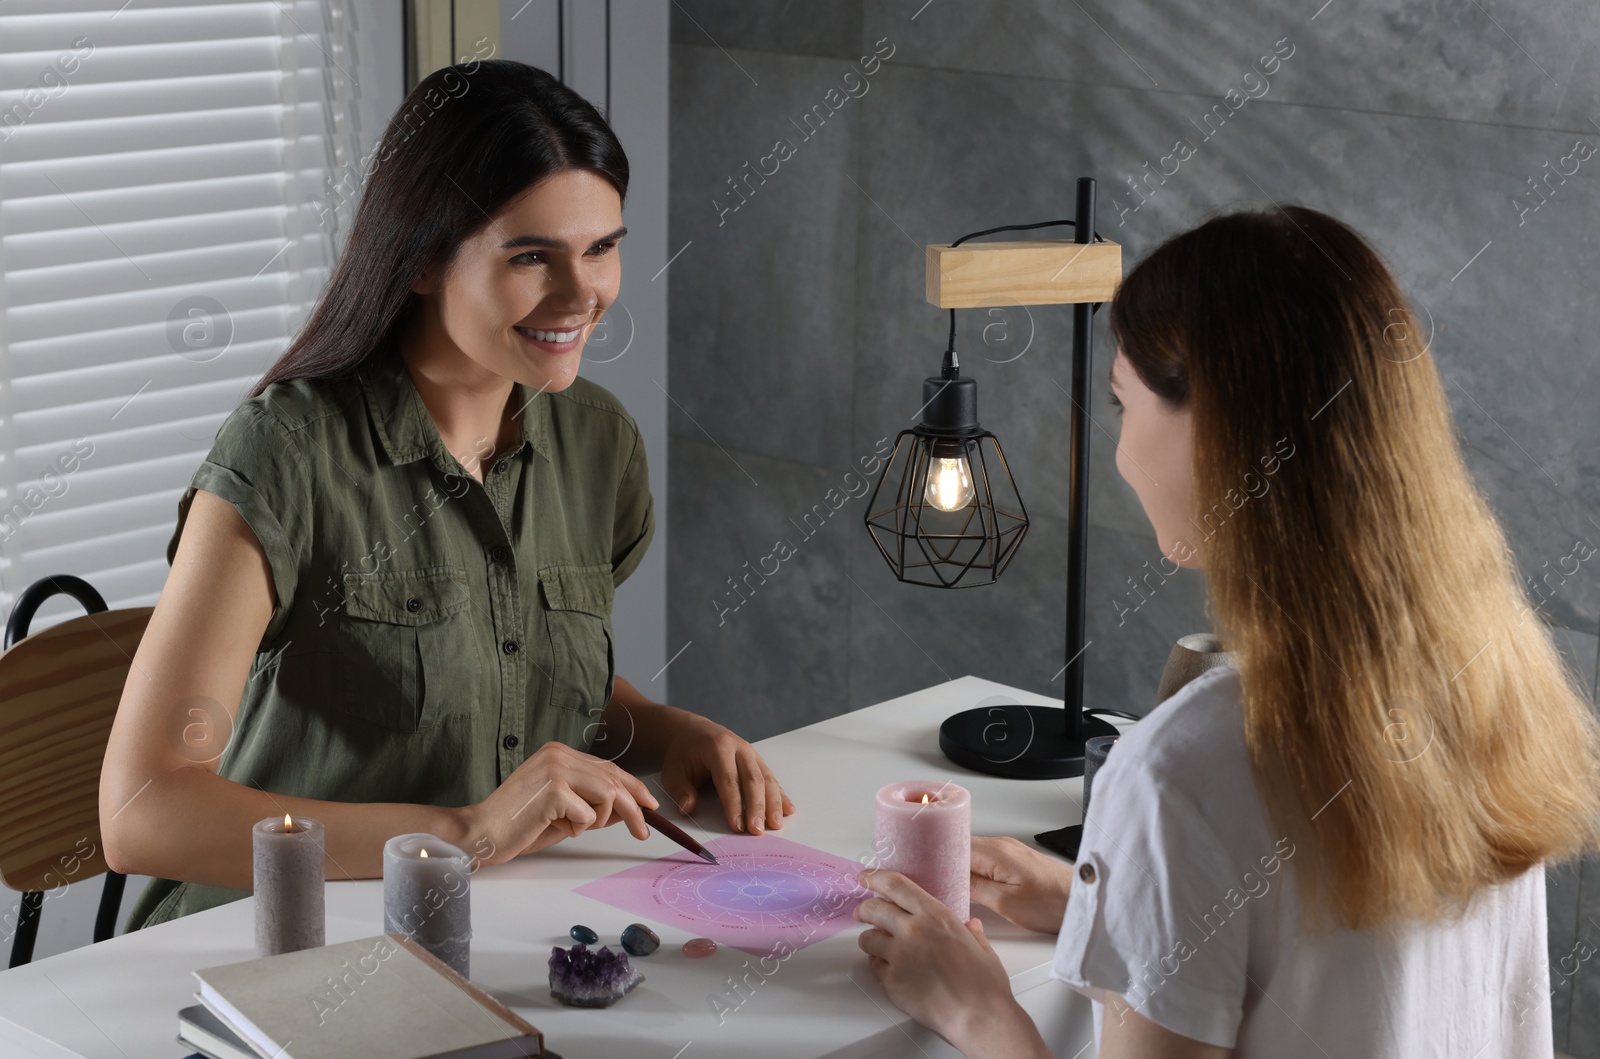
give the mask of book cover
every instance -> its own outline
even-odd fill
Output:
[[[409,939],[395,933],[382,935],[194,971],[203,1003],[260,1053],[288,1059],[341,1059],[354,1054],[380,1054],[392,1059],[518,1059],[546,1056],[541,1032]]]

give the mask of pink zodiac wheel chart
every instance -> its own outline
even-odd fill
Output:
[[[575,892],[649,919],[751,953],[770,954],[780,940],[797,950],[857,924],[852,911],[870,893],[854,881],[863,864],[770,835],[754,836],[731,835],[704,844],[721,863],[714,866],[684,851],[575,887]]]

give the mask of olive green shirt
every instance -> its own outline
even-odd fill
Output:
[[[179,503],[177,525],[166,550],[171,564],[194,493],[201,488],[231,503],[251,527],[270,565],[277,601],[253,662],[216,772],[227,779],[284,795],[344,802],[394,802],[460,806],[481,801],[547,740],[590,750],[614,681],[612,590],[639,566],[655,530],[645,453],[636,424],[612,394],[582,377],[558,394],[515,385],[522,443],[487,466],[480,484],[445,447],[408,371],[391,346],[343,377],[277,382],[230,413]],[[156,879],[141,894],[129,916],[129,931],[247,896],[251,891]]]

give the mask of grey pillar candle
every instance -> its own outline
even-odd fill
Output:
[[[470,905],[470,859],[463,850],[429,833],[410,833],[393,837],[384,846],[384,932],[405,934],[463,976],[468,978],[471,930]]]
[[[1112,746],[1119,737],[1115,736],[1099,736],[1086,740],[1085,768],[1083,776],[1083,813],[1085,822],[1090,802],[1093,778],[1099,767],[1104,764]]]
[[[259,957],[325,945],[325,843],[322,822],[286,815],[282,818],[268,818],[253,825],[253,854],[256,948]]]

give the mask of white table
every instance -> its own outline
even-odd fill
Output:
[[[678,849],[661,835],[640,843],[618,824],[506,864],[481,867],[472,881],[472,978],[544,1032],[549,1047],[568,1059],[750,1057],[956,1056],[957,1052],[888,1003],[856,944],[860,925],[792,954],[720,1023],[710,998],[729,1006],[729,980],[759,966],[756,958],[724,946],[712,958],[689,962],[676,950],[690,935],[658,925],[662,952],[637,961],[648,978],[613,1009],[565,1008],[549,996],[546,964],[552,945],[570,945],[566,928],[579,921],[611,935],[636,916],[571,892],[572,887]],[[761,741],[758,746],[798,808],[776,835],[859,861],[873,852],[874,792],[885,783],[905,779],[953,780],[972,791],[974,835],[1013,835],[1033,845],[1032,835],[1077,821],[1082,780],[1014,781],[978,775],[951,764],[938,750],[938,722],[956,710],[1003,701],[1049,703],[1045,697],[969,676]],[[186,1054],[176,1042],[177,1010],[195,1002],[192,969],[253,958],[253,900],[245,899],[0,973],[0,1015],[26,1032],[0,1027],[0,1056],[61,1058],[72,1053],[26,1043],[30,1032],[91,1059],[160,1059]],[[1012,988],[1059,1055],[1092,1059],[1090,1003],[1048,975],[1055,937],[1030,933],[974,905],[1011,978]],[[327,886],[327,940],[331,943],[382,933],[382,880],[336,881]],[[704,797],[688,830],[702,840],[727,832],[715,795]],[[665,806],[669,802],[651,776],[652,787]]]

